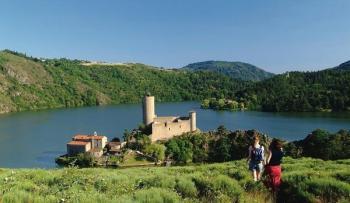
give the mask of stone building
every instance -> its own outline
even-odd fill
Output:
[[[146,95],[143,100],[143,123],[147,126],[151,127],[151,133],[150,137],[152,142],[159,140],[164,140],[169,139],[175,136],[180,135],[187,132],[193,132],[197,130],[196,125],[196,112],[190,111],[188,117],[180,117],[172,116],[160,117],[156,116],[155,111],[155,100],[154,96]]]
[[[67,152],[68,156],[74,156],[80,153],[85,153],[87,152],[96,157],[99,157],[103,155],[103,148],[106,146],[107,142],[107,137],[105,136],[99,136],[96,134],[94,135],[75,135],[69,143],[67,143]]]
[[[91,147],[91,143],[90,142],[80,141],[69,141],[71,142],[67,143],[67,152],[68,156],[74,156],[80,153],[84,153],[90,151]]]
[[[100,148],[102,149],[106,146],[107,142],[107,138],[106,136],[90,135],[75,135],[73,138],[73,140],[78,141],[86,141],[91,142],[91,148]]]

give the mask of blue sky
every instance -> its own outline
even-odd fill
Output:
[[[217,60],[240,61],[251,63],[271,72],[280,73],[290,70],[316,70],[335,66],[350,59],[350,1],[346,0],[206,0],[109,0],[34,0],[30,1],[10,0],[1,0],[0,13],[0,49],[8,49],[24,52],[30,55],[38,57],[58,58],[62,57],[115,62],[138,62],[165,67],[181,67],[189,63],[207,60]]]

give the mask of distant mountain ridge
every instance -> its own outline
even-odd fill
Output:
[[[207,71],[220,73],[228,76],[232,78],[237,79],[248,81],[259,81],[264,80],[270,78],[274,76],[274,74],[266,71],[251,64],[242,62],[217,61],[206,61],[202,62],[192,63],[182,68],[183,70],[196,71]]]
[[[346,61],[348,62],[345,62],[336,67],[335,68],[335,69],[342,70],[350,70],[350,61]]]

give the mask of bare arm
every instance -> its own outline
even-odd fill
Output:
[[[272,156],[272,154],[271,150],[268,150],[268,156],[266,164],[267,162],[267,165],[270,161]]]

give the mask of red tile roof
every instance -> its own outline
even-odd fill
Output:
[[[81,141],[69,141],[71,142],[67,143],[67,145],[79,145],[84,146],[91,143],[87,142]]]

